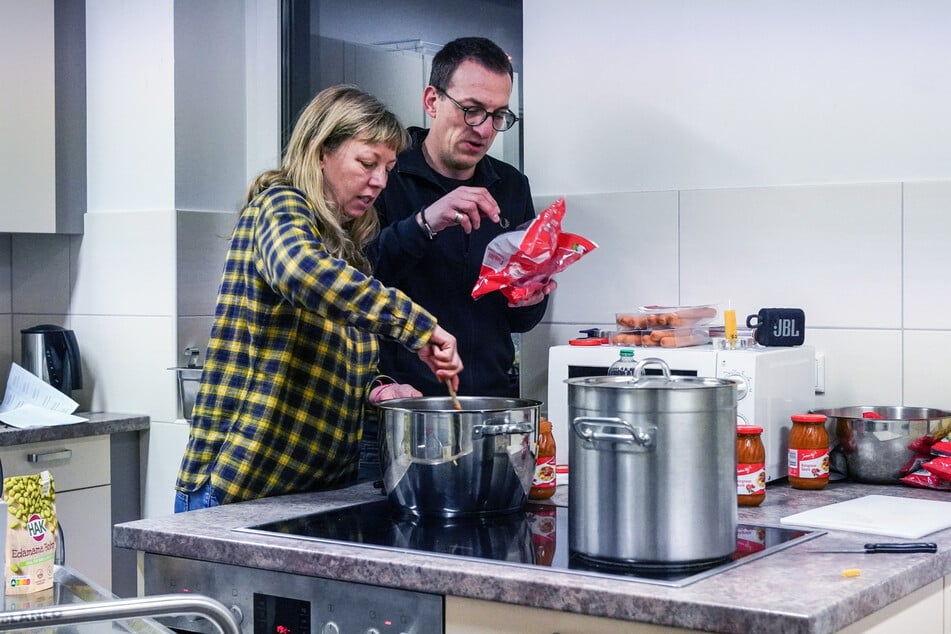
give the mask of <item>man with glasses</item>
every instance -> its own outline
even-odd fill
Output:
[[[520,120],[508,107],[514,80],[510,59],[492,40],[469,36],[448,43],[433,59],[430,83],[423,91],[423,106],[430,120],[430,129],[410,128],[413,146],[399,155],[387,186],[376,202],[382,232],[371,250],[375,275],[385,284],[398,287],[436,316],[440,323],[457,337],[458,350],[465,366],[460,376],[459,394],[477,396],[518,396],[513,376],[514,347],[511,333],[527,332],[542,319],[553,284],[513,306],[498,292],[474,300],[470,297],[488,244],[494,237],[517,228],[535,216],[528,179],[515,168],[486,154],[497,134],[504,133]],[[413,353],[394,342],[382,342],[380,371],[400,383],[412,384],[426,396],[447,396],[447,387],[439,383]]]

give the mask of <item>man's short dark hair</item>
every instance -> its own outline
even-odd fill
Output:
[[[445,45],[433,58],[429,84],[441,90],[446,89],[456,69],[465,61],[474,61],[488,70],[499,74],[504,73],[513,79],[513,68],[508,55],[497,45],[489,39],[481,37],[462,37],[454,40]]]

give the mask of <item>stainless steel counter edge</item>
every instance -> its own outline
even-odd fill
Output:
[[[19,445],[29,443],[60,440],[144,430],[148,429],[150,425],[150,417],[145,415],[119,413],[87,412],[77,412],[76,414],[89,420],[85,422],[47,427],[37,427],[22,429],[0,425],[0,447]]]
[[[410,551],[397,551],[235,532],[231,529],[381,498],[368,483],[338,490],[267,499],[116,525],[113,532],[115,546],[141,551],[358,582],[405,589],[707,631],[734,632],[778,631],[807,634],[834,632],[951,573],[951,529],[926,536],[940,546],[937,554],[885,555],[818,554],[805,552],[819,548],[857,548],[869,541],[882,541],[866,534],[830,531],[825,535],[679,589],[630,581],[476,560],[465,560]],[[951,501],[947,493],[906,487],[835,483],[820,491],[797,491],[784,484],[770,484],[763,506],[739,509],[740,522],[778,526],[780,518],[805,510],[871,494]],[[842,570],[860,567],[861,576],[843,577]]]

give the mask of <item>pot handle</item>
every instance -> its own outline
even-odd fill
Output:
[[[665,380],[670,381],[671,379],[671,372],[668,364],[662,359],[654,357],[651,357],[640,360],[635,366],[633,374],[636,380],[641,378],[644,374],[644,370],[647,366],[652,365],[659,366]]]
[[[529,422],[522,423],[511,423],[492,425],[473,425],[472,430],[472,436],[477,437],[518,434],[531,433],[534,431],[534,424]]]
[[[619,443],[636,444],[646,449],[652,448],[654,444],[653,434],[641,427],[635,427],[625,420],[615,417],[576,417],[571,424],[576,434],[585,441],[605,441]],[[630,434],[611,433],[600,431],[607,426],[615,428],[621,427]]]

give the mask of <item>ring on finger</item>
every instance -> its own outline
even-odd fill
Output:
[[[456,224],[460,224],[462,220],[463,216],[457,209],[453,221]]]

